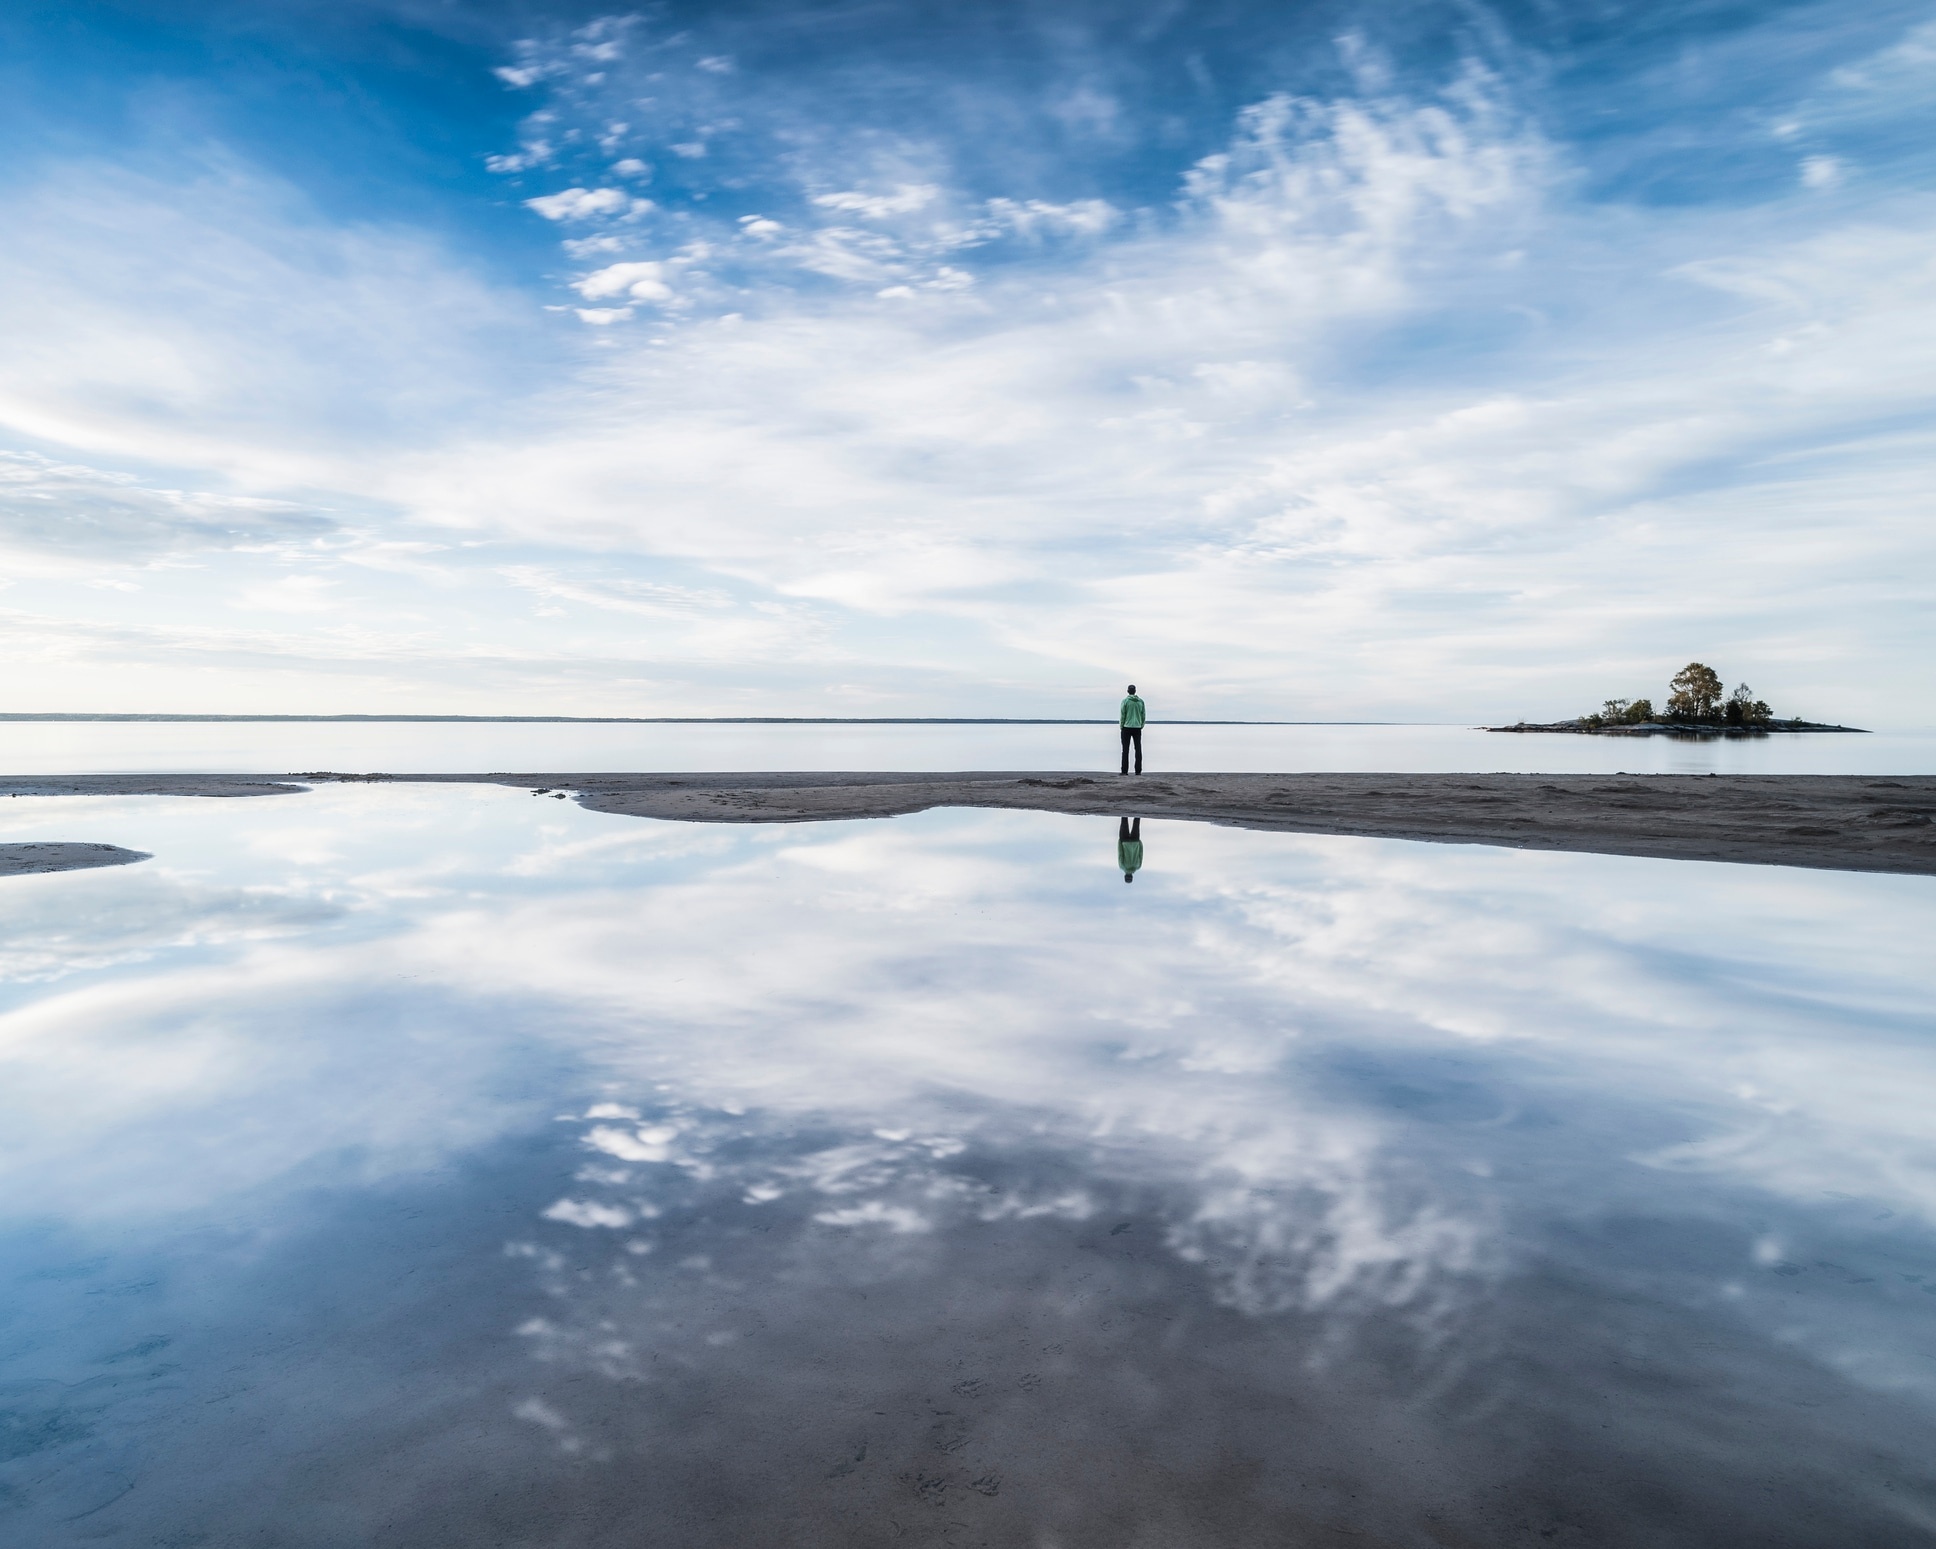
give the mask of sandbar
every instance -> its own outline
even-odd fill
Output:
[[[0,843],[0,877],[97,868],[129,864],[151,858],[150,854],[104,843],[44,841]]]
[[[298,775],[100,775],[0,778],[0,795],[93,794],[237,797],[295,793],[318,782],[491,783],[575,799],[593,811],[679,821],[742,823],[788,823],[892,817],[937,807],[1007,808],[1103,816],[1125,815],[1206,822],[1239,828],[1837,870],[1936,875],[1936,776],[1395,774],[1390,773],[1160,774],[1127,777],[1095,772],[847,772],[348,774],[314,771]]]

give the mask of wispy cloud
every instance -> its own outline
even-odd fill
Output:
[[[1547,62],[1530,46],[1479,33],[1424,65],[1376,30],[1283,53],[1278,83],[1226,102],[1213,138],[1200,107],[1161,120],[1101,40],[1054,55],[1049,87],[926,56],[885,87],[838,57],[789,61],[722,30],[678,36],[635,17],[536,31],[497,70],[524,121],[492,154],[506,220],[557,255],[520,297],[466,254],[395,223],[333,221],[232,156],[172,184],[96,165],[66,167],[17,194],[1,315],[0,422],[44,459],[5,510],[27,548],[330,541],[299,567],[346,623],[375,608],[456,641],[493,628],[505,589],[536,605],[503,648],[535,663],[585,649],[585,619],[659,619],[673,597],[717,596],[671,635],[599,636],[593,654],[638,649],[637,676],[663,686],[698,660],[743,663],[745,691],[788,671],[761,651],[831,653],[890,694],[986,695],[971,707],[1072,708],[1131,670],[1191,709],[1474,716],[1576,706],[1674,654],[1721,654],[1780,699],[1806,693],[1870,716],[1921,691],[1889,664],[1921,629],[1904,582],[1936,558],[1914,494],[1928,461],[1936,217],[1906,126],[1932,55],[1925,21],[1803,58],[1774,16],[1726,45],[1782,64],[1729,132],[1774,171],[1749,197],[1714,183],[1668,202],[1610,192],[1615,152],[1571,138]],[[276,597],[289,576],[235,573],[208,595]],[[948,84],[925,119],[900,110],[911,81]],[[392,554],[382,599],[340,572]],[[1667,90],[1643,60],[1633,90]],[[148,601],[162,630],[175,592]]]
[[[326,513],[289,501],[150,486],[130,475],[52,459],[34,453],[0,451],[0,553],[10,550],[134,562],[184,550],[233,549],[317,536],[333,531],[337,523]]]
[[[0,258],[0,421],[15,435],[110,458],[234,477],[264,489],[328,477],[321,460],[357,443],[373,453],[482,407],[508,379],[506,346],[528,327],[519,308],[425,234],[400,227],[329,222],[293,190],[224,155],[168,181],[96,163],[55,165],[10,198],[7,220],[15,235]]]

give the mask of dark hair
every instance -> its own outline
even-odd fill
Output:
[[[1133,694],[1136,692],[1136,688],[1133,683],[1128,685],[1127,693]]]

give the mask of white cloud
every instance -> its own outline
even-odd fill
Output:
[[[554,64],[547,62],[512,66],[497,67],[493,72],[498,78],[514,88],[525,89],[552,75],[559,73],[559,67]]]
[[[636,261],[609,265],[575,283],[574,288],[588,300],[599,300],[626,294],[639,301],[662,301],[671,298],[672,290],[665,282],[666,265],[657,261]]]
[[[1825,154],[1805,157],[1800,164],[1800,179],[1804,187],[1815,189],[1832,188],[1840,183],[1844,176],[1844,165],[1840,159]]]
[[[334,531],[338,524],[324,513],[295,502],[153,486],[129,475],[33,454],[0,450],[0,554],[19,560],[24,553],[84,556],[91,563],[103,554],[130,563],[152,563],[158,556],[203,550],[262,548],[319,538]]]
[[[502,174],[514,174],[548,164],[555,158],[556,150],[548,141],[537,140],[524,143],[518,153],[486,156],[487,170]]]
[[[789,241],[776,252],[802,269],[837,280],[873,284],[905,272],[908,256],[906,248],[896,239],[874,231],[845,227],[824,227]]]
[[[868,194],[856,191],[844,191],[821,194],[814,197],[813,203],[822,208],[878,220],[911,213],[928,207],[939,197],[940,191],[936,186],[925,184],[903,184],[890,194]]]
[[[537,197],[524,201],[527,206],[551,221],[579,220],[626,211],[632,207],[632,199],[621,191],[613,188],[588,189],[575,186],[551,195]]]
[[[1829,74],[1829,87],[1864,97],[1925,97],[1936,80],[1936,21],[1924,20],[1909,27],[1898,40],[1853,63],[1836,68]]]
[[[595,581],[575,580],[535,566],[507,566],[500,571],[507,579],[544,597],[570,601],[606,610],[690,619],[697,614],[727,606],[729,599],[720,592],[603,577]]]
[[[1024,236],[1059,234],[1096,237],[1118,224],[1122,214],[1106,201],[1094,199],[1058,204],[1037,200],[1020,201],[998,198],[987,201],[988,211],[997,222]]]
[[[587,221],[596,215],[617,215],[623,211],[640,211],[651,207],[649,199],[635,199],[615,188],[566,188],[557,194],[542,194],[534,199],[524,199],[526,203],[547,221]]]

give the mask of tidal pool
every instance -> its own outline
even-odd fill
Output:
[[[981,811],[766,829],[648,823],[492,787],[330,787],[259,800],[8,799],[0,839],[90,839],[154,853],[138,866],[0,882],[0,1540],[30,1546],[1087,1546],[1927,1545],[1936,1531],[1936,890],[1927,880],[1246,832],[1145,820],[1132,885],[1116,820]]]

